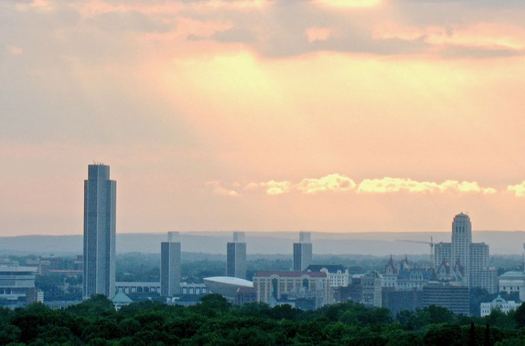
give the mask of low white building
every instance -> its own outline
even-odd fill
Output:
[[[328,277],[330,287],[347,287],[350,283],[350,274],[348,268],[341,265],[309,265],[306,269],[307,272],[324,272]]]
[[[520,271],[510,271],[506,272],[499,277],[499,291],[500,293],[504,292],[508,294],[518,293],[520,301],[525,301],[525,273]]]
[[[498,310],[506,314],[517,309],[521,304],[514,301],[507,301],[499,296],[490,302],[481,303],[480,306],[481,317],[489,316],[492,311]]]
[[[268,271],[266,272],[257,272],[253,278],[254,285],[256,292],[256,302],[268,304],[273,307],[277,305],[288,304],[297,307],[296,303],[300,301],[305,302],[305,306],[309,304],[309,309],[315,309],[331,303],[332,299],[331,289],[326,272],[290,272]]]

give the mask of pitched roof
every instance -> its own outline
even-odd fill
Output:
[[[128,304],[133,302],[124,292],[120,291],[112,298],[112,302],[115,304]]]

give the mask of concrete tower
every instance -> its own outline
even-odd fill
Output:
[[[246,259],[246,251],[245,232],[233,232],[233,241],[227,243],[227,261],[226,276],[241,278],[242,279],[246,279],[246,272],[247,268]]]
[[[299,232],[299,242],[293,243],[293,271],[304,271],[311,264],[312,260],[312,252],[311,233],[307,232]]]
[[[115,293],[115,244],[116,222],[116,182],[110,179],[110,167],[102,164],[88,165],[88,179],[84,181],[84,219],[83,252],[84,259],[83,272],[83,296],[85,300],[95,294],[102,294],[109,298],[113,297]]]
[[[471,256],[472,230],[471,222],[469,216],[463,213],[460,213],[454,217],[452,228],[451,258],[451,265],[459,264],[463,269],[463,280],[466,286],[470,286]]]
[[[180,293],[181,269],[181,246],[180,237],[178,232],[168,232],[168,237],[167,242],[161,242],[161,255],[160,272],[161,294],[164,297],[171,297]]]

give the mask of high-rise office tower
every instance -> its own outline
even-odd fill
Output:
[[[83,250],[84,259],[83,272],[83,297],[88,298],[93,295],[100,294],[110,298],[115,295],[115,244],[116,222],[116,182],[110,179],[110,167],[102,164],[93,164],[88,166],[88,179],[84,181],[84,227]]]
[[[233,241],[227,243],[227,262],[226,275],[228,276],[246,279],[246,251],[245,232],[233,232]]]
[[[304,271],[311,264],[312,260],[312,251],[311,234],[308,232],[299,232],[299,242],[293,243],[293,271]]]
[[[489,266],[489,246],[484,243],[472,243],[472,228],[470,219],[468,215],[462,213],[455,216],[452,226],[452,241],[447,243],[442,242],[434,245],[434,263],[437,268],[443,264],[455,269],[456,274],[460,274],[462,284],[469,287],[489,288],[489,282],[493,275]]]
[[[460,266],[464,268],[464,275],[463,280],[466,285],[470,287],[471,259],[471,254],[472,232],[471,222],[469,216],[463,213],[460,213],[454,217],[452,228],[451,257],[451,265],[459,264]]]
[[[181,267],[181,244],[178,232],[168,232],[168,238],[167,242],[161,242],[161,258],[160,271],[161,295],[165,297],[171,297],[180,293]]]

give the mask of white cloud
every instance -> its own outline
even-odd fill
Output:
[[[371,194],[381,194],[407,192],[408,193],[447,193],[470,194],[481,194],[486,195],[498,193],[495,188],[481,186],[478,182],[470,181],[446,180],[442,182],[423,181],[419,181],[407,178],[402,178],[386,177],[378,179],[363,179],[361,182],[357,183],[350,177],[337,173],[333,173],[319,178],[305,178],[298,182],[269,180],[265,182],[253,182],[246,184],[242,190],[247,191],[264,191],[266,195],[276,196],[294,192],[305,194],[315,194],[329,192],[353,192]],[[223,195],[234,196],[239,195],[240,183],[233,183],[231,188],[227,188],[220,182],[214,181],[206,184],[212,187],[215,193]],[[509,191],[513,191],[519,196],[525,196],[525,182],[519,185],[508,187]]]
[[[342,192],[354,190],[356,186],[354,180],[346,176],[335,173],[319,178],[306,178],[296,185],[296,189],[304,193],[309,194],[313,194],[321,192],[336,191],[342,191]]]
[[[214,194],[215,194],[223,196],[235,197],[239,196],[239,193],[235,190],[227,188],[220,182],[218,181],[210,181],[205,184]]]
[[[510,185],[507,187],[507,191],[514,193],[515,196],[518,197],[525,197],[525,181],[515,185]]]
[[[266,194],[271,195],[279,195],[290,192],[291,187],[291,183],[288,181],[279,181],[271,180],[263,184],[263,185],[266,189]]]
[[[424,193],[437,193],[449,192],[470,193],[493,194],[497,192],[496,189],[489,187],[483,187],[477,182],[449,180],[439,183],[438,182],[420,181],[404,178],[398,178],[386,177],[379,179],[364,179],[359,185],[357,191],[361,193],[393,193],[397,192]]]
[[[292,186],[291,182],[287,181],[282,181],[270,180],[266,182],[260,182],[258,183],[252,182],[245,185],[244,190],[249,191],[254,191],[258,190],[262,188],[267,195],[279,195],[284,194],[289,192]]]

